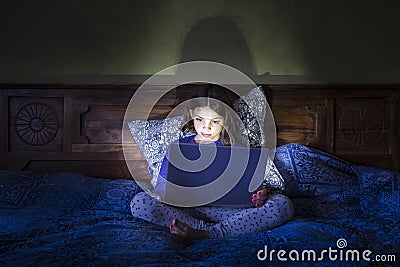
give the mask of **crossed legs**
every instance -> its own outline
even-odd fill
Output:
[[[185,239],[199,239],[246,235],[277,227],[288,221],[292,218],[294,212],[292,203],[286,196],[279,194],[272,196],[262,207],[256,208],[223,208],[211,207],[181,208],[172,206],[158,201],[144,192],[140,192],[131,200],[131,211],[134,216],[162,226],[169,227],[171,233]]]

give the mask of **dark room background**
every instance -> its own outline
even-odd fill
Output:
[[[1,7],[0,83],[74,83],[132,83],[141,82],[147,77],[171,65],[190,60],[212,60],[228,64],[240,69],[260,83],[295,83],[299,82],[336,83],[395,83],[400,81],[400,66],[399,6],[398,1],[385,0],[381,1],[242,1],[222,0],[218,1],[170,0],[130,1],[126,0],[103,1],[10,1]]]

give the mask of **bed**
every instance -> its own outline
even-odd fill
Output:
[[[189,242],[170,235],[168,229],[131,217],[129,203],[133,196],[144,189],[139,185],[150,181],[147,162],[134,140],[129,147],[132,156],[127,160],[135,170],[133,179],[125,161],[121,144],[124,111],[137,86],[131,85],[1,85],[0,94],[2,121],[8,125],[0,131],[1,150],[0,193],[0,265],[5,266],[174,266],[178,265],[197,266],[253,266],[259,264],[277,266],[331,266],[333,261],[337,266],[395,266],[400,259],[400,222],[399,125],[399,92],[396,85],[301,85],[285,85],[263,86],[276,120],[278,145],[274,161],[286,181],[286,194],[290,196],[295,206],[295,218],[281,227],[247,236],[223,238]],[[57,131],[41,139],[29,139],[18,133],[21,115],[33,107],[49,108],[49,116],[33,116],[49,125],[56,124]],[[171,91],[152,112],[151,119],[161,119],[186,95]],[[329,258],[329,250],[337,250],[331,256],[337,259]],[[30,128],[38,127],[37,120]],[[194,89],[189,86],[185,90],[189,92]],[[302,94],[292,94],[302,89]],[[366,262],[362,256],[372,260]]]

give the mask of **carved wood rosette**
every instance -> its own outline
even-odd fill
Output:
[[[337,118],[336,145],[336,150],[339,152],[345,152],[347,151],[365,153],[390,153],[390,145],[389,124],[390,104],[386,98],[345,98],[337,100],[336,113]]]
[[[9,101],[9,132],[10,140],[9,151],[62,151],[63,139],[63,121],[64,123],[63,114],[63,98],[53,97],[44,98],[26,97],[10,97]]]

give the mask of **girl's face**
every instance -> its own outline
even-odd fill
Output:
[[[217,141],[220,137],[221,132],[223,128],[223,117],[208,107],[196,107],[191,113],[193,120],[194,127],[197,133],[195,137],[195,141],[203,143],[206,142],[213,142]]]

